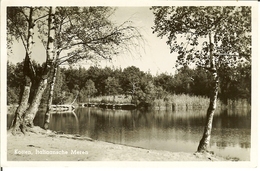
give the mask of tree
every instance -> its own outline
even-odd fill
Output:
[[[119,80],[117,78],[113,77],[108,77],[105,81],[105,90],[108,95],[113,95],[115,99],[115,95],[121,92],[121,87],[119,83]]]
[[[107,7],[21,7],[12,7],[7,10],[8,21],[7,19],[8,37],[9,42],[12,42],[13,38],[22,40],[26,51],[25,61],[24,65],[25,85],[23,97],[17,110],[15,120],[14,131],[18,128],[23,128],[22,131],[28,126],[33,127],[33,120],[35,116],[42,98],[43,93],[47,86],[48,77],[51,75],[49,98],[47,109],[46,118],[48,118],[50,107],[52,103],[52,99],[58,66],[64,63],[72,64],[84,60],[89,60],[98,61],[104,59],[108,60],[120,53],[128,52],[141,46],[140,45],[141,36],[136,27],[131,26],[131,22],[127,21],[120,25],[116,25],[109,19],[114,12],[115,8]],[[38,34],[42,41],[46,49],[46,60],[42,74],[39,83],[28,108],[28,101],[30,93],[32,81],[35,77],[34,69],[31,64],[31,53],[32,45],[34,44],[33,37],[36,24],[38,27]],[[16,119],[20,122],[17,124]],[[44,19],[48,16],[48,20]],[[64,54],[64,56],[59,55]]]
[[[19,105],[15,113],[15,116],[12,125],[12,133],[16,135],[16,131],[24,125],[24,120],[25,112],[28,106],[28,102],[30,95],[32,83],[35,77],[35,70],[32,64],[31,56],[32,52],[32,47],[35,42],[33,41],[34,29],[37,22],[46,16],[42,16],[39,12],[42,8],[30,7],[7,7],[7,33],[8,47],[10,48],[12,43],[14,40],[21,41],[25,49],[25,57],[23,69],[24,81],[24,86],[22,90],[23,92],[20,100]]]
[[[55,46],[55,34],[56,30],[55,25],[55,12],[56,8],[55,7],[51,7],[49,8],[48,21],[48,36],[47,40],[46,57],[45,73],[42,78],[42,86],[40,85],[38,90],[39,90],[36,98],[34,99],[39,99],[38,104],[36,103],[34,111],[31,112],[35,112],[34,113],[30,115],[29,121],[32,125],[33,120],[35,116],[40,103],[42,97],[42,93],[43,93],[47,86],[48,76],[49,73],[52,72],[52,76],[50,84],[50,89],[48,99],[45,116],[44,123],[44,128],[45,128],[49,127],[47,126],[50,120],[50,115],[52,102],[53,96],[54,86],[56,79],[57,67],[54,67],[54,61],[55,63],[57,57]]]
[[[251,57],[251,7],[245,6],[227,6],[218,7],[210,6],[188,7],[152,7],[153,13],[155,17],[153,33],[157,33],[157,37],[167,37],[168,39],[166,43],[170,46],[170,51],[179,53],[176,62],[176,67],[188,65],[192,63],[207,70],[211,73],[212,80],[209,107],[207,111],[207,115],[205,127],[203,135],[197,150],[199,152],[203,152],[207,151],[210,141],[213,118],[216,107],[216,103],[218,94],[219,80],[219,70],[220,66],[227,66],[231,67],[236,65],[244,60],[250,61]]]
[[[251,64],[249,63],[242,63],[244,64],[239,64],[238,66],[231,68],[226,67],[224,68],[219,68],[224,72],[220,72],[220,94],[219,96],[222,101],[226,104],[228,104],[228,99],[235,100],[240,98],[241,99],[246,99],[250,104],[251,102]]]
[[[13,64],[8,61],[7,64],[7,88],[8,92],[12,94],[13,95],[12,97],[8,96],[10,94],[7,94],[7,98],[12,101],[11,104],[15,104],[13,103],[19,104],[20,101],[22,97],[22,91],[24,87],[24,77],[23,70],[25,61],[24,63],[24,61],[16,63],[16,65]],[[35,71],[35,75],[31,86],[30,91],[28,102],[31,103],[32,99],[32,94],[34,94],[36,88],[39,81],[39,75],[41,75],[42,70],[42,66],[38,64],[37,63],[36,61],[32,60],[31,64]]]
[[[95,83],[90,79],[86,81],[85,84],[85,85],[81,90],[80,94],[81,98],[80,98],[82,103],[83,101],[84,103],[84,101],[86,98],[87,96],[88,99],[92,96],[97,92],[97,89],[95,87]]]
[[[140,85],[142,73],[139,68],[138,68],[134,66],[131,66],[124,69],[122,74],[123,74],[122,86],[125,93],[127,94],[131,94],[133,96],[136,92],[137,89],[140,89]]]
[[[174,85],[173,83],[174,91],[177,94],[185,93],[183,94],[191,94],[191,88],[193,84],[193,72],[188,66],[184,66],[178,70],[178,72],[174,77]]]
[[[130,22],[128,21],[118,26],[111,22],[110,16],[114,13],[115,9],[110,7],[58,7],[55,16],[55,28],[56,34],[55,39],[56,43],[55,52],[56,57],[54,63],[54,68],[64,63],[72,64],[84,60],[91,61],[98,61],[103,59],[108,60],[112,59],[112,57],[126,51],[127,52],[131,51],[132,48],[136,48],[140,46],[140,41],[142,37],[137,29],[129,24]],[[52,75],[53,80],[52,83],[55,84],[55,76],[56,74],[55,69]],[[53,88],[50,88],[50,100],[48,104],[51,105],[51,99]],[[47,123],[43,125],[47,129]],[[62,52],[66,55],[60,56]]]
[[[145,93],[145,97],[144,98],[143,103],[147,104],[151,104],[156,98],[157,94],[157,90],[152,81],[148,81],[143,91]]]
[[[22,66],[20,69],[19,65],[16,66],[8,61],[7,64],[7,79],[8,77],[7,84],[7,104],[18,104],[19,102],[20,85],[24,84],[23,83],[23,79],[21,77],[23,76],[20,76],[23,70],[22,71]]]
[[[197,95],[209,97],[209,96],[211,89],[212,79],[210,72],[206,71],[202,68],[200,66],[193,71],[192,79],[193,79],[192,92],[195,95]]]
[[[113,77],[113,70],[111,68],[107,67],[106,67],[102,69],[101,68],[99,74],[95,83],[97,89],[99,93],[99,95],[107,95],[110,93],[106,91],[109,89],[106,89],[107,84],[106,83],[106,82],[109,77]]]
[[[161,87],[168,92],[169,92],[173,93],[174,91],[173,82],[174,84],[174,79],[172,75],[168,75],[167,73],[163,73],[155,77],[154,82],[154,83],[157,87]]]
[[[53,48],[54,40],[53,35],[51,35],[51,33],[54,28],[49,25],[48,23],[48,29],[49,27],[48,34],[48,39],[46,51],[46,62],[45,62],[43,67],[43,71],[40,77],[40,81],[33,96],[32,102],[30,104],[23,117],[22,131],[24,132],[25,128],[26,130],[29,125],[29,127],[33,127],[33,121],[36,114],[38,110],[42,97],[43,94],[47,86],[47,81],[50,69],[51,68],[53,64],[54,54]],[[53,15],[51,11],[53,11],[53,7],[49,7],[47,11],[49,11],[48,17],[48,21],[50,21],[53,16]]]
[[[7,20],[7,25],[9,32],[8,36],[12,38],[13,34],[15,38],[20,38],[25,48],[26,56],[25,55],[24,66],[25,85],[23,93],[20,104],[17,110],[13,124],[13,135],[16,131],[19,127],[24,134],[27,126],[33,127],[33,120],[39,107],[42,97],[44,91],[47,86],[47,80],[49,73],[51,67],[52,67],[54,59],[54,52],[53,48],[54,44],[54,35],[53,35],[55,28],[53,27],[54,17],[55,8],[49,7],[9,7],[7,14],[9,20]],[[36,82],[38,78],[35,72],[35,70],[32,64],[31,59],[32,46],[35,42],[33,41],[34,29],[37,24],[39,24],[41,20],[43,20],[41,23],[45,22],[43,19],[48,16],[48,29],[46,47],[46,61],[44,64],[42,72],[41,71],[40,81],[37,85],[32,97],[32,100],[28,108],[28,100],[30,96],[32,81]],[[24,28],[28,29],[28,33],[25,32]],[[40,36],[42,36],[40,31]]]
[[[65,75],[65,68],[62,68],[58,67],[57,70],[55,85],[53,92],[53,97],[52,104],[57,104],[55,105],[68,103],[72,101],[73,100],[69,98],[68,95],[70,95],[70,92],[66,84]],[[48,86],[45,91],[44,95],[43,95],[41,104],[47,104],[49,99],[48,100],[50,92],[49,94],[48,91],[49,93],[51,86]],[[50,83],[52,80],[52,78],[49,78],[48,83],[48,85],[50,85]]]

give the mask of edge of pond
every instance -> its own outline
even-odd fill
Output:
[[[7,159],[10,161],[234,161],[234,160],[225,158],[208,153],[194,153],[174,152],[155,150],[153,150],[125,145],[106,142],[94,140],[90,138],[86,137],[81,137],[78,135],[63,134],[59,134],[56,132],[48,130],[45,130],[39,127],[35,127],[26,134],[27,135],[19,134],[15,136],[11,134],[10,130],[8,131],[7,136]],[[55,152],[62,151],[68,151],[69,155],[55,155],[49,152]],[[45,151],[45,153],[41,154],[35,154],[40,150]],[[77,154],[71,153],[72,151],[79,153]],[[29,151],[32,154],[25,154]],[[20,151],[20,154],[17,154],[17,151]],[[86,152],[87,155],[82,153]]]

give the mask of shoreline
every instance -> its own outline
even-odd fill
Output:
[[[129,146],[94,140],[90,138],[85,137],[81,137],[78,135],[58,134],[55,132],[48,130],[46,131],[39,127],[35,127],[25,135],[21,134],[18,134],[14,137],[9,130],[7,134],[7,161],[211,161],[231,161],[227,159],[207,153],[199,154],[201,153],[195,153],[173,152],[147,149],[136,147]]]

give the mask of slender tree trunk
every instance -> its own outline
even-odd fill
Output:
[[[46,53],[46,61],[42,78],[36,92],[32,102],[25,114],[24,120],[24,124],[25,128],[27,126],[33,127],[33,121],[38,110],[42,97],[43,94],[47,86],[48,81],[47,77],[48,79],[49,72],[53,66],[54,59],[55,53],[54,49],[55,31],[55,7],[50,7],[49,11],[48,24],[48,39]]]
[[[214,82],[213,81],[212,90],[210,96],[210,103],[207,111],[206,122],[202,139],[201,139],[198,147],[197,152],[207,152],[209,147],[211,134],[213,119],[215,111],[217,105],[218,87],[219,82],[218,77],[218,75],[212,51],[213,51],[213,45],[211,39],[211,33],[209,33],[209,50],[210,62],[210,66],[209,70],[211,71]]]
[[[50,120],[50,116],[51,108],[53,99],[53,95],[56,79],[57,71],[57,67],[54,67],[52,71],[52,78],[51,80],[49,94],[48,99],[46,113],[45,112],[44,126],[43,124],[44,129],[48,129]]]
[[[52,60],[57,62],[60,52],[58,50],[56,54],[55,55],[54,40],[56,35],[55,30],[55,7],[54,7],[50,9],[50,14],[49,12],[50,17],[48,22],[49,30],[48,37],[49,35],[48,41],[47,57],[52,58],[54,59]],[[45,116],[43,128],[44,126],[44,129],[48,129],[49,124],[50,120],[50,115],[51,107],[53,99],[54,86],[55,86],[57,72],[57,68],[56,64],[53,64],[52,67],[51,78],[50,87],[47,104]]]
[[[75,98],[72,102],[71,105],[73,105],[76,101],[76,100],[78,97],[80,93],[80,91],[77,91],[77,94]]]
[[[218,88],[218,83],[217,72],[213,73],[214,81],[215,79],[211,95],[210,96],[210,103],[207,111],[206,122],[202,139],[201,139],[198,147],[197,152],[207,152],[208,146],[209,148],[211,134],[213,119],[213,118],[217,104]]]
[[[28,33],[25,50],[26,52],[24,63],[23,71],[25,84],[23,90],[22,96],[18,107],[15,113],[15,116],[12,122],[11,129],[12,129],[12,133],[14,136],[19,129],[24,133],[23,128],[22,130],[23,120],[24,114],[28,106],[28,102],[30,95],[31,87],[32,83],[32,79],[34,76],[34,71],[33,67],[31,63],[31,58],[33,41],[33,37],[34,31],[33,33],[35,22],[34,24],[35,21],[33,17],[33,7],[31,7],[30,10],[28,18]]]

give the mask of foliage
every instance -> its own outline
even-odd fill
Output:
[[[12,53],[12,45],[15,40],[22,43],[26,51],[28,50],[28,43],[32,43],[31,42],[27,42],[28,37],[30,36],[28,30],[31,26],[29,25],[31,24],[29,20],[34,20],[31,22],[37,22],[43,18],[42,14],[41,13],[44,9],[40,7],[31,8],[33,7],[8,7],[7,10],[7,46],[11,53]]]
[[[19,63],[16,65],[13,64],[8,62],[7,65],[7,100],[7,104],[12,104],[19,103],[20,96],[19,98],[19,96],[21,87],[19,87],[23,85],[22,77],[22,73],[19,72],[22,72],[22,66],[20,69],[20,63]],[[22,84],[19,84],[20,83]]]
[[[164,90],[170,93],[174,93],[174,87],[173,87],[175,80],[173,75],[170,75],[165,73],[161,73],[161,74],[154,78],[154,83],[157,87],[161,87]]]
[[[19,102],[19,97],[16,91],[14,90],[16,89],[8,88],[7,86],[7,105],[16,104],[20,103]]]
[[[108,95],[112,95],[121,94],[121,90],[122,90],[120,86],[119,81],[117,78],[113,77],[111,77],[109,76],[105,81],[105,91],[107,94]]]
[[[134,66],[131,66],[124,69],[122,74],[123,76],[121,81],[123,85],[123,88],[124,92],[130,95],[132,95],[136,93],[137,89],[140,89],[140,84],[142,76],[144,73],[140,71],[140,69]]]
[[[111,89],[110,94],[113,95],[126,94],[117,101],[124,101],[123,97],[127,96],[131,97],[133,93],[129,93],[131,86],[127,80],[131,78],[130,74],[126,76],[128,68],[124,70],[120,69],[113,69],[92,67],[86,69],[82,67],[76,68],[71,67],[67,68],[59,68],[58,70],[56,83],[54,91],[53,103],[56,104],[71,103],[77,94],[77,90],[81,92],[78,99],[82,102],[87,101],[88,94],[93,99],[99,101],[103,98],[96,98],[102,94],[109,95],[109,87]],[[210,73],[201,68],[192,69],[184,68],[178,71],[175,75],[171,75],[164,73],[156,76],[152,76],[137,69],[133,74],[139,75],[139,77],[132,77],[138,79],[138,83],[136,87],[135,96],[132,103],[149,102],[153,99],[168,99],[170,94],[183,94],[208,97],[208,93],[210,90],[210,84],[211,80]],[[247,99],[250,103],[251,95],[251,66],[248,64],[243,64],[230,71],[226,70],[226,72],[221,72],[220,87],[220,91],[219,95],[221,100],[223,101],[222,96],[226,95],[228,99],[234,100],[241,99]],[[23,84],[22,63],[18,63],[15,65],[8,62],[7,83],[8,88],[7,95],[10,103],[18,103],[19,99],[16,95],[19,95]],[[33,65],[37,68],[38,75],[40,75],[41,69],[40,65],[36,64]],[[47,97],[44,96],[42,102],[46,102]],[[188,82],[191,86],[186,86]],[[127,84],[129,88],[124,88]],[[105,76],[104,73],[108,73]],[[129,103],[132,100],[128,100]]]
[[[117,25],[111,21],[110,17],[114,13],[116,9],[111,7],[104,7],[101,6],[97,7],[56,7],[55,20],[55,35],[57,59],[56,66],[64,63],[73,64],[82,61],[90,61],[97,62],[104,59],[109,60],[121,53],[130,52],[137,49],[142,41],[142,37],[137,28],[131,25],[131,21],[127,21],[119,25]],[[48,28],[43,20],[38,26],[41,40],[45,45],[47,41],[46,37]],[[63,53],[63,57],[59,55]]]
[[[13,64],[8,61],[7,62],[7,98],[9,102],[8,103],[12,101],[12,103],[19,103],[21,96],[21,90],[23,90],[24,85],[24,81],[23,68],[24,62],[25,61],[14,64]],[[31,102],[32,97],[39,82],[40,76],[42,72],[42,66],[36,63],[36,61],[32,61],[32,65],[34,69],[35,67],[35,80],[33,81],[31,93],[30,92],[30,97],[29,102]]]
[[[192,92],[191,88],[193,83],[193,70],[189,69],[186,65],[185,67],[181,68],[178,72],[174,77],[174,91],[176,94],[180,94],[183,93],[188,94]]]
[[[182,72],[175,75],[176,82],[174,87],[175,93],[191,93],[197,95],[205,95],[209,97],[214,80],[211,74],[217,71],[215,77],[216,82],[220,81],[219,88],[219,96],[224,103],[227,103],[227,99],[242,98],[250,99],[251,81],[247,78],[251,78],[250,74],[251,62],[251,7],[247,6],[191,6],[179,7],[151,7],[155,17],[153,31],[159,37],[166,37],[171,52],[177,52],[176,68],[183,67],[183,69],[192,64],[197,66],[196,74],[188,71],[186,73]],[[237,81],[240,72],[244,73],[239,79],[242,83],[240,86]],[[241,85],[245,87],[243,92]],[[180,74],[186,74],[186,76],[182,75]],[[241,66],[244,66],[242,70]]]
[[[194,63],[198,66],[209,67],[210,61],[208,54],[210,48],[215,58],[214,61],[218,65],[232,66],[244,59],[250,61],[251,57],[251,34],[250,36],[251,28],[251,8],[246,6],[235,7],[233,6],[225,7],[227,6],[216,6],[218,7],[209,6],[201,7],[188,6],[186,7],[151,7],[155,16],[155,25],[153,28],[153,33],[157,33],[157,36],[161,37],[166,36],[168,39],[166,43],[170,46],[171,52],[178,52],[177,66],[183,66],[191,64],[189,63]],[[207,39],[212,38],[211,46]]]
[[[85,86],[81,89],[79,97],[80,98],[80,102],[85,102],[87,100],[97,92],[97,88],[96,90],[94,82],[90,79],[89,79],[85,82]]]
[[[205,96],[208,97],[210,93],[212,83],[213,81],[210,72],[204,70],[203,68],[199,67],[193,71],[191,75],[192,75],[192,81],[191,92],[195,95]]]
[[[223,102],[227,104],[228,100],[229,99],[234,100],[239,98],[243,99],[247,99],[248,102],[251,103],[251,67],[250,63],[242,63],[244,64],[240,64],[233,68],[221,68],[220,77],[220,83],[221,81],[220,88],[220,97]],[[225,70],[225,72],[222,71]]]
[[[84,91],[87,80],[92,80],[97,91],[95,95],[117,94],[124,93],[130,95],[135,95],[138,101],[148,102],[155,98],[163,98],[167,93],[190,94],[207,96],[210,90],[211,80],[209,73],[204,70],[208,65],[208,57],[205,55],[208,50],[209,45],[205,38],[210,30],[213,33],[214,53],[217,54],[225,53],[234,54],[235,52],[240,54],[239,58],[234,58],[234,56],[223,55],[215,58],[219,65],[220,85],[220,95],[221,99],[230,99],[245,98],[250,99],[251,86],[250,59],[250,48],[248,44],[251,40],[249,25],[250,25],[250,7],[182,7],[152,7],[156,17],[154,31],[161,37],[169,34],[167,43],[170,47],[172,52],[176,50],[179,54],[177,62],[184,65],[174,76],[164,73],[154,77],[133,66],[123,69],[114,70],[110,68],[102,69],[92,65],[87,71],[84,67],[63,69],[57,79],[58,83],[55,87],[54,96],[54,103],[58,103],[64,99],[73,99],[78,91]],[[66,56],[60,58],[60,62],[67,62],[72,63],[87,57],[86,59],[100,59],[104,58],[108,59],[115,53],[119,52],[118,42],[126,41],[129,34],[140,36],[137,30],[126,22],[116,28],[109,20],[109,16],[113,13],[114,8],[106,7],[73,8],[57,7],[56,39],[58,43],[58,47],[67,52]],[[8,11],[13,20],[8,19],[8,34],[10,39],[15,36],[16,40],[26,36],[27,32],[22,32],[26,26],[26,22],[22,22],[24,16],[21,12],[28,13],[28,8],[9,8]],[[12,71],[8,72],[8,94],[9,102],[18,102],[14,94],[19,94],[20,86],[24,84],[22,81],[22,64],[17,64],[16,71]],[[247,65],[240,65],[233,69],[227,62],[237,61],[242,57],[250,63]],[[44,30],[46,30],[46,25],[44,19],[37,22],[42,37],[42,41],[46,41]],[[187,66],[190,62],[194,62],[201,67],[194,69],[189,69]],[[38,11],[44,11],[45,9],[35,8],[35,16],[40,17],[43,15]],[[41,65],[36,70],[39,76],[42,72]],[[199,45],[199,39],[205,40],[203,44]],[[33,84],[34,89],[40,77]],[[235,19],[230,14],[240,16]],[[243,18],[243,24],[237,20]],[[69,51],[72,46],[75,51]],[[131,43],[135,44],[136,38]],[[188,40],[188,45],[183,42]],[[91,58],[95,56],[100,56],[97,58]],[[205,24],[209,27],[204,28]],[[88,46],[95,43],[94,46]],[[84,49],[84,52],[78,49]],[[10,65],[10,71],[13,66]],[[114,51],[107,51],[110,49]]]

